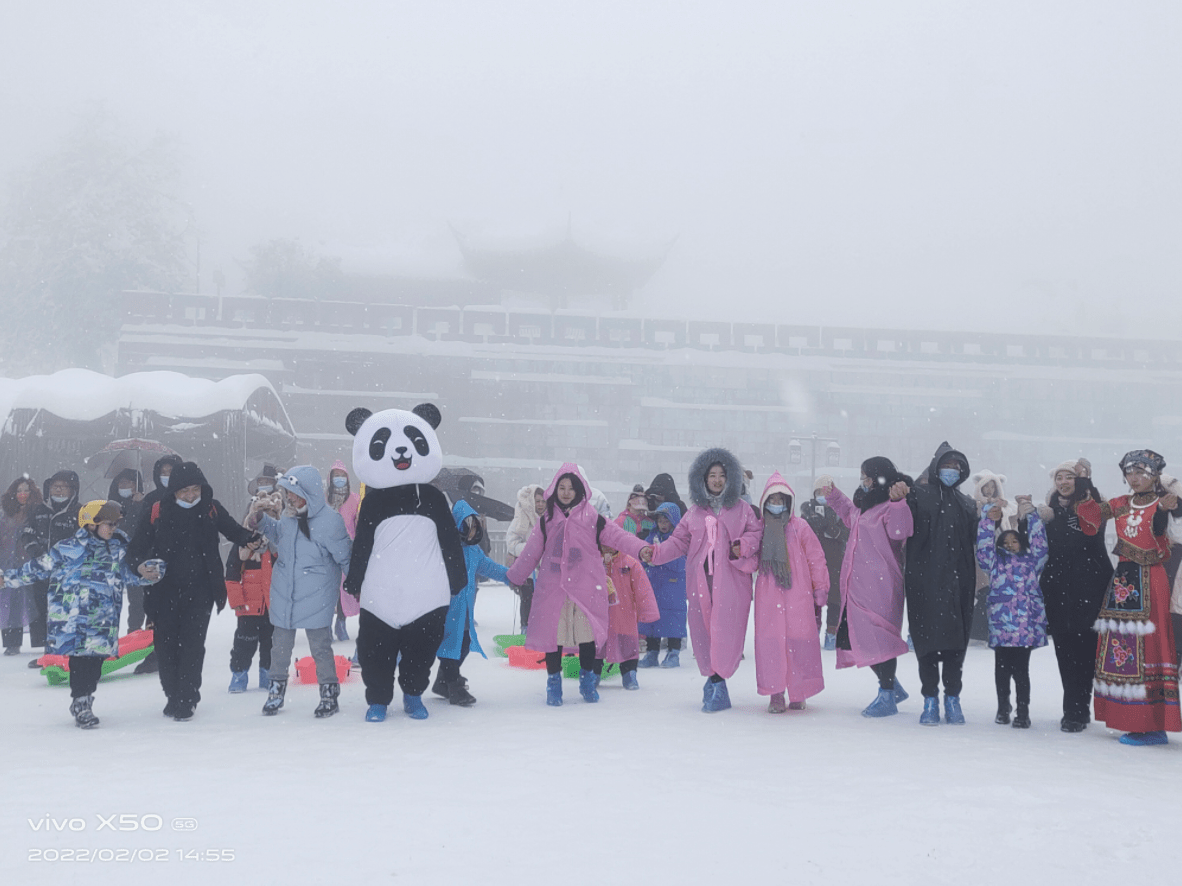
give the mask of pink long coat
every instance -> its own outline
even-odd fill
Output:
[[[655,545],[652,563],[660,565],[686,555],[686,588],[688,604],[688,622],[695,658],[702,676],[716,674],[725,679],[735,674],[741,660],[752,599],[752,575],[757,569],[762,527],[750,505],[740,500],[716,515],[710,509],[693,504],[668,539]],[[715,521],[715,540],[713,546],[713,575],[707,580],[708,528],[710,521]],[[734,541],[740,542],[740,559],[730,560],[730,548]]]
[[[351,491],[339,509],[338,512],[344,521],[347,533],[350,539],[355,538],[360,499],[357,492]],[[344,578],[342,577],[340,600],[343,613],[347,617],[357,616],[360,611],[360,602],[350,594],[344,592]],[[348,473],[346,466],[342,461],[336,460],[330,468],[330,477],[333,470],[341,470]]]
[[[841,607],[847,623],[851,650],[837,650],[837,668],[870,666],[909,652],[907,643],[901,638],[905,597],[903,569],[905,544],[914,531],[912,512],[906,501],[886,502],[874,506],[864,513],[834,486],[827,502],[851,530],[840,574]]]
[[[609,601],[608,637],[606,647],[600,650],[599,656],[609,662],[619,663],[639,659],[639,644],[638,621],[648,623],[656,621],[661,617],[652,586],[643,567],[637,559],[624,554],[616,554],[608,572],[615,592],[615,599]]]
[[[824,605],[828,597],[829,575],[823,550],[811,527],[801,518],[793,516],[784,527],[792,588],[783,589],[770,571],[759,571],[755,584],[755,650],[757,685],[760,696],[787,692],[791,702],[803,701],[824,690],[821,650],[814,607]],[[796,495],[778,472],[770,478],[760,499],[761,513],[768,497],[775,492],[786,493],[794,504]]]
[[[596,526],[599,515],[586,497],[566,515],[556,505],[545,519],[546,533],[543,540],[541,519],[532,530],[521,554],[508,571],[509,582],[519,586],[537,569],[535,587],[525,645],[530,649],[541,652],[557,651],[557,634],[563,602],[568,598],[588,617],[597,647],[602,647],[608,639],[608,604],[606,572],[596,538]],[[601,531],[601,540],[607,545],[634,558],[638,558],[644,542],[608,521]],[[585,491],[591,488],[575,463],[566,463],[559,470],[544,494],[550,500],[561,477],[568,473],[579,477]]]

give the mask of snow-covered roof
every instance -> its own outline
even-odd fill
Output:
[[[260,374],[235,375],[216,382],[169,371],[140,372],[114,378],[86,369],[70,368],[48,375],[31,376],[18,379],[0,379],[0,420],[18,408],[44,409],[62,418],[80,421],[91,421],[121,409],[149,410],[166,417],[202,417],[226,410],[241,410],[258,390],[265,388],[278,403],[279,399],[268,379]]]

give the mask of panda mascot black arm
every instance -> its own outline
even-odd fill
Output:
[[[411,411],[388,410],[375,414],[364,408],[354,409],[346,419],[346,428],[354,437],[353,468],[358,478],[367,485],[360,509],[350,568],[345,584],[346,591],[360,600],[379,533],[399,529],[399,517],[424,517],[433,524],[450,594],[455,595],[467,585],[467,573],[461,541],[445,494],[430,484],[442,466],[442,457],[435,431],[442,419],[439,411],[433,404],[422,404]],[[383,564],[393,570],[392,581],[398,581],[398,565]],[[409,567],[412,578],[415,567],[412,563]]]

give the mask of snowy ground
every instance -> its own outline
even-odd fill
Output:
[[[699,712],[702,680],[695,667],[640,671],[641,691],[624,692],[617,677],[604,683],[599,705],[582,704],[571,680],[561,710],[544,706],[542,672],[515,670],[502,658],[471,659],[464,669],[479,704],[462,710],[428,694],[431,719],[414,723],[395,708],[383,724],[367,724],[359,675],[343,687],[341,716],[315,721],[316,687],[295,684],[279,717],[261,717],[262,692],[227,695],[228,654],[235,618],[227,610],[210,625],[203,700],[193,721],[182,724],[161,717],[162,695],[155,677],[129,677],[101,683],[95,707],[103,725],[90,733],[73,727],[67,691],[25,668],[28,657],[0,658],[4,726],[0,727],[0,875],[5,883],[59,883],[80,875],[101,883],[332,883],[728,883],[745,881],[844,884],[1042,882],[1100,883],[1114,878],[1173,878],[1182,860],[1176,821],[1182,777],[1182,740],[1163,748],[1127,749],[1101,726],[1073,736],[1058,731],[1059,680],[1049,648],[1033,655],[1033,728],[1024,732],[993,724],[992,653],[978,646],[969,650],[963,699],[968,726],[921,728],[914,658],[904,658],[899,675],[912,696],[898,717],[876,722],[858,716],[876,688],[869,671],[832,671],[833,653],[825,653],[827,689],[804,712],[770,716],[755,689],[749,633],[748,659],[730,684],[734,709],[710,717]],[[476,612],[486,645],[512,625],[513,597],[502,585],[483,587]],[[114,831],[101,820],[157,827],[155,831]],[[196,820],[196,830],[173,830],[175,819]],[[64,860],[80,848],[94,861]]]

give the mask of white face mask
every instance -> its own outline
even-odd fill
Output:
[[[134,490],[130,488],[119,488],[118,493],[120,497],[125,498],[130,498],[133,494]]]
[[[160,479],[160,484],[162,488],[167,488],[169,484],[170,476],[166,475],[162,475]]]
[[[51,501],[55,504],[61,505],[69,501],[71,496],[61,496],[55,495],[51,497]]]
[[[777,516],[783,514],[786,510],[786,506],[782,504],[776,504],[770,503],[765,506],[765,509],[771,514]]]
[[[188,502],[182,499],[176,499],[176,503],[181,507],[185,509],[190,509],[197,505],[201,500],[200,496],[192,502]]]
[[[269,494],[274,490],[274,486],[270,485],[259,485],[257,488],[257,492],[260,494]]]

